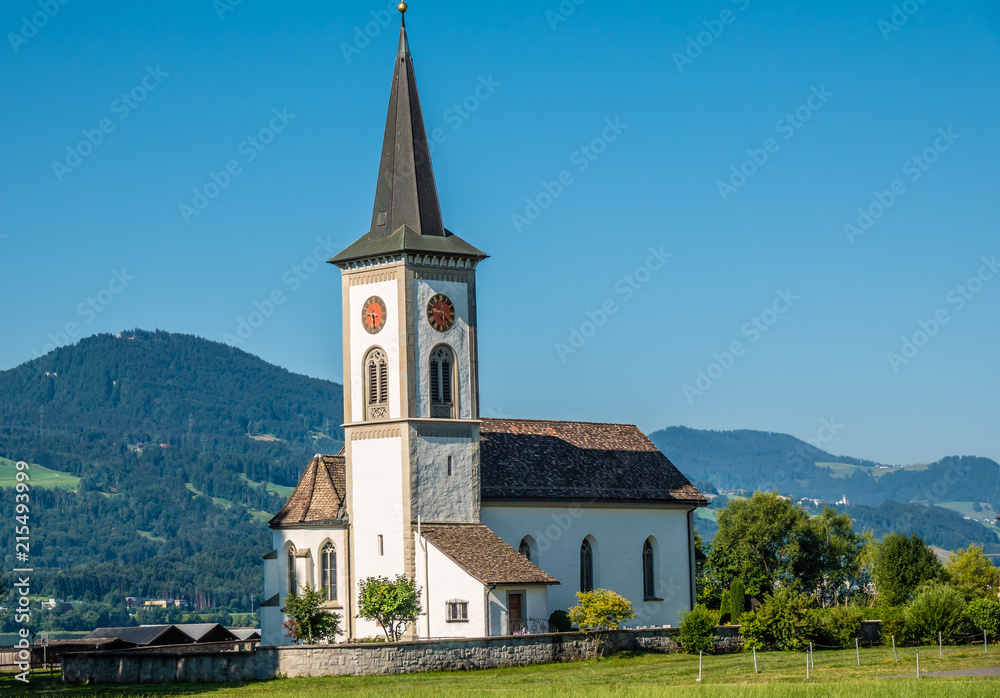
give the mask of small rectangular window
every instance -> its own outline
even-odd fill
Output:
[[[448,476],[452,476],[452,456],[448,456],[447,461],[447,472]]]
[[[379,556],[383,556],[384,552],[383,535],[379,534],[377,539],[378,545],[378,552]]]
[[[468,601],[458,600],[446,601],[446,618],[448,622],[468,622]]]

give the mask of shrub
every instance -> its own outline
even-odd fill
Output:
[[[907,629],[920,641],[936,641],[939,631],[946,637],[955,634],[962,624],[965,610],[965,601],[960,593],[947,585],[935,585],[926,588],[917,595],[906,611]]]
[[[369,577],[361,581],[357,615],[367,620],[373,620],[379,623],[389,641],[398,641],[408,625],[415,622],[421,611],[420,599],[422,591],[415,581],[399,574],[394,581],[384,577]]]
[[[285,600],[285,606],[282,610],[289,616],[289,620],[285,621],[283,625],[287,631],[285,635],[300,644],[312,644],[321,641],[334,639],[339,631],[340,616],[323,609],[325,598],[322,592],[313,589],[309,584],[296,593],[290,594]]]
[[[572,630],[572,622],[567,612],[563,610],[557,609],[552,612],[549,618],[549,623],[551,628],[558,632],[568,632]]]
[[[745,590],[741,580],[738,578],[732,582],[730,589],[730,622],[734,624],[739,623],[740,617],[744,614],[746,605],[745,594]]]
[[[611,632],[618,629],[623,621],[636,617],[629,601],[615,592],[605,589],[597,589],[590,592],[577,592],[579,604],[571,608],[568,613],[570,620],[592,639],[598,652],[598,658],[602,657]]]
[[[731,598],[729,590],[723,590],[720,605],[720,617],[719,624],[726,624],[730,618],[731,608]]]
[[[901,645],[910,641],[910,634],[907,628],[905,607],[891,606],[885,606],[877,610],[877,615],[882,621],[880,630],[882,642],[885,647],[891,646],[894,638],[897,645]]]
[[[679,613],[681,622],[679,634],[680,643],[684,651],[690,653],[696,653],[700,651],[708,653],[713,651],[714,647],[713,643],[715,622],[714,615],[703,606],[697,604],[693,610]]]
[[[985,631],[990,639],[997,640],[1000,636],[1000,604],[996,600],[979,598],[969,603],[966,609],[966,614],[980,631]]]
[[[831,646],[852,646],[863,621],[864,612],[860,609],[853,607],[835,606],[830,608],[815,611],[815,623],[819,642]]]
[[[807,594],[798,594],[788,587],[779,590],[765,601],[753,614],[745,614],[741,628],[746,648],[772,648],[795,651],[802,650],[815,635],[815,620],[811,611],[815,599]]]

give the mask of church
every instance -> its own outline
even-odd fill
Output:
[[[708,501],[638,429],[633,425],[479,417],[476,268],[488,255],[444,227],[404,22],[401,28],[370,230],[328,262],[340,269],[342,286],[345,448],[337,455],[315,455],[285,505],[271,521],[273,548],[264,558],[266,600],[261,606],[262,645],[287,645],[282,608],[290,590],[309,585],[323,591],[328,609],[342,617],[339,642],[380,636],[378,625],[357,616],[358,583],[369,577],[407,575],[422,589],[422,613],[404,639],[479,637],[548,632],[550,613],[576,605],[576,592],[606,587],[629,599],[636,613],[631,627],[677,625],[678,613],[695,605],[694,510]]]

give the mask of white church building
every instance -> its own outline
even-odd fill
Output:
[[[339,455],[315,455],[283,509],[270,521],[274,549],[265,556],[265,601],[261,607],[262,645],[287,645],[282,608],[290,590],[308,584],[323,591],[328,609],[342,616],[340,641],[379,636],[380,627],[357,616],[359,582],[369,577],[407,575],[422,588],[422,616],[406,633],[406,639],[491,636],[549,631],[549,614],[575,606],[577,591],[607,587],[629,599],[637,614],[632,626],[677,625],[679,613],[695,602],[694,510],[707,500],[634,425],[481,418],[479,412],[476,269],[487,255],[444,228],[404,25],[399,42],[370,231],[329,261],[342,275],[345,447]]]

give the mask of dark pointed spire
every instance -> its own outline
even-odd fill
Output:
[[[445,236],[445,232],[432,169],[428,144],[418,96],[412,60],[409,49],[404,19],[401,29],[386,126],[371,227],[368,236],[372,239],[388,237],[404,225],[425,236]]]

